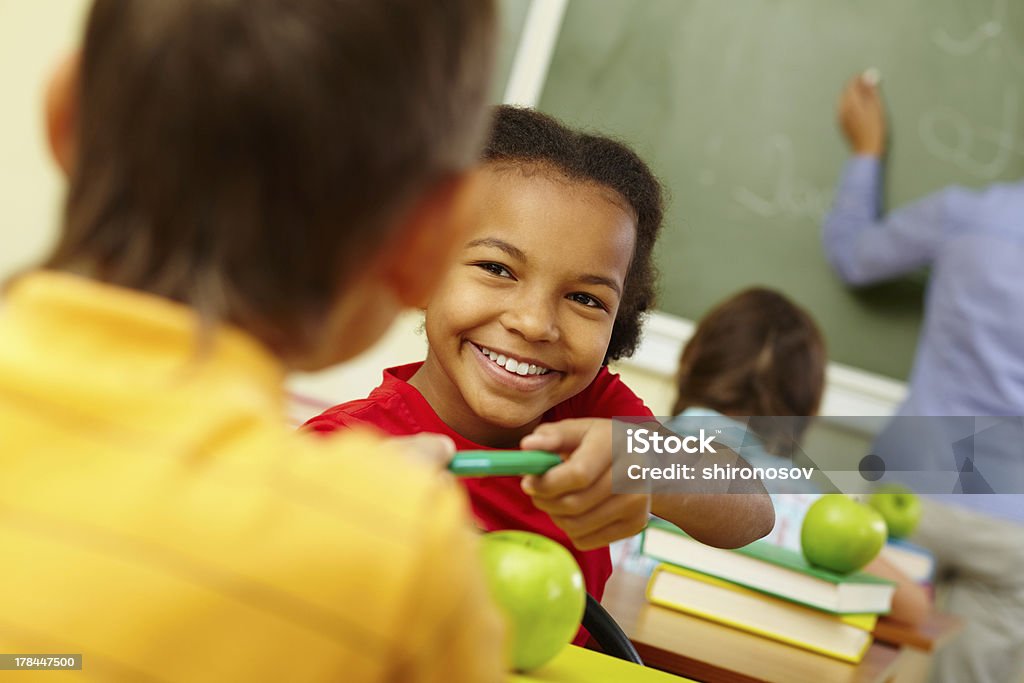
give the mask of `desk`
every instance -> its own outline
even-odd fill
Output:
[[[646,577],[619,571],[614,573],[606,588],[603,604],[634,643],[640,655],[648,666],[700,680],[729,683],[889,683],[895,679],[902,655],[898,648],[879,642],[873,643],[861,664],[854,665],[715,623],[649,604],[645,597]]]
[[[874,631],[875,640],[901,647],[902,651],[899,672],[893,683],[919,683],[926,680],[931,664],[931,654],[942,647],[958,634],[963,629],[963,619],[944,613],[933,612],[925,623],[915,629],[884,618],[879,620]]]
[[[874,633],[876,640],[894,645],[908,647],[925,652],[932,652],[942,647],[963,629],[963,620],[956,616],[934,611],[921,627],[914,628],[895,622],[884,617],[878,620]]]

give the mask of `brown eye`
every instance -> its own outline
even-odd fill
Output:
[[[603,310],[607,310],[607,307],[598,299],[586,293],[577,292],[569,295],[570,299],[585,306],[592,308],[598,308]]]
[[[512,278],[512,273],[504,266],[498,263],[490,262],[480,262],[473,265],[497,277]]]

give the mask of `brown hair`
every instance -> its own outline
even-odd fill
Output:
[[[496,107],[492,133],[484,152],[484,158],[491,162],[545,166],[571,180],[596,183],[617,193],[634,215],[637,231],[634,251],[604,362],[631,356],[639,344],[643,319],[647,311],[654,306],[657,273],[653,261],[653,248],[661,228],[664,209],[661,185],[643,160],[626,145],[604,136],[574,131],[553,118],[533,110],[508,106]]]
[[[823,336],[810,315],[782,294],[765,288],[751,288],[737,294],[716,306],[702,318],[681,356],[677,378],[678,396],[672,413],[678,414],[690,407],[706,407],[727,415],[742,416],[789,416],[806,419],[798,423],[790,440],[798,443],[810,421],[819,409],[824,386],[826,351]],[[774,441],[773,435],[761,433],[766,442]],[[765,443],[770,450],[779,444]]]
[[[430,183],[474,164],[485,132],[495,8],[490,0],[452,0],[442,3],[402,0],[96,0],[88,20],[80,70],[77,147],[60,243],[46,265],[183,302],[197,309],[204,323],[230,322],[250,331],[278,353],[302,352],[315,344],[322,322],[344,287],[390,236],[398,213]]]

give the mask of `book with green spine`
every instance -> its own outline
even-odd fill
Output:
[[[757,541],[741,548],[730,550],[711,547],[692,538],[673,525],[653,518],[641,538],[641,553],[660,561],[686,568],[728,581],[753,590],[835,614],[885,614],[889,612],[895,588],[894,582],[862,572],[843,575],[810,565],[800,553],[765,541]]]

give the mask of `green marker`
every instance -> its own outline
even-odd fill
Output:
[[[562,459],[557,455],[546,451],[526,450],[491,451],[487,450],[467,450],[456,453],[448,467],[453,474],[460,477],[507,476],[520,476],[530,474],[538,475],[561,463]]]

